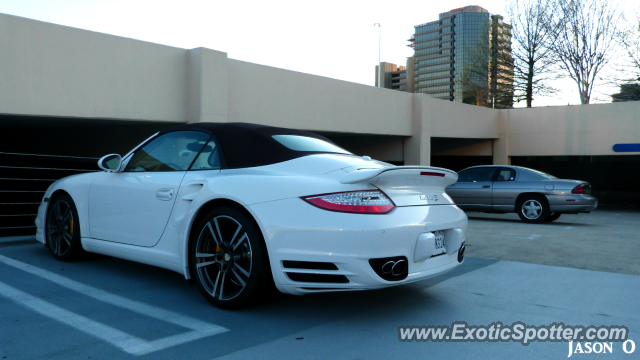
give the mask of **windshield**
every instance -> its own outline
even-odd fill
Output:
[[[271,135],[274,139],[286,147],[292,150],[297,151],[322,152],[326,152],[346,154],[352,155],[352,153],[326,141],[320,139],[297,135]]]

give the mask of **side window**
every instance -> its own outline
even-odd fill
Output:
[[[477,169],[471,169],[460,172],[458,175],[458,181],[456,182],[471,182],[471,178],[475,175]]]
[[[496,169],[491,167],[483,167],[479,168],[475,168],[463,171],[459,173],[458,182],[478,182],[491,181],[492,175]]]
[[[517,172],[513,169],[505,168],[500,168],[496,181],[515,181],[516,173]]]
[[[189,167],[199,152],[211,137],[203,132],[193,131],[175,131],[160,136],[137,150],[127,165],[125,172],[155,172],[178,171],[186,171]]]
[[[221,168],[220,154],[217,147],[215,142],[211,139],[204,147],[194,162],[190,169],[191,170],[216,170]]]

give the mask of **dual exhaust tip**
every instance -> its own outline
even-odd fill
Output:
[[[369,262],[374,271],[383,279],[389,281],[399,281],[405,279],[408,275],[408,261],[406,257],[402,256],[397,256],[397,257],[370,259]],[[464,259],[464,255],[466,248],[464,243],[459,247],[457,259],[459,263],[462,263]]]
[[[372,268],[376,273],[379,276],[383,279],[389,281],[397,281],[404,280],[408,275],[408,259],[404,256],[396,256],[394,257],[380,258],[374,259],[370,259],[369,262]]]
[[[395,261],[391,260],[383,264],[381,268],[382,273],[395,277],[400,276],[407,270],[407,261],[403,260],[399,260]],[[464,259],[464,255],[466,248],[465,244],[463,243],[458,251],[458,255],[457,259],[459,263],[462,263]]]
[[[458,252],[458,258],[457,258],[459,263],[462,263],[464,259],[464,255],[465,251],[466,248],[464,243],[463,243],[460,248]]]
[[[381,271],[385,274],[390,275],[395,277],[397,276],[401,276],[407,269],[407,261],[403,260],[399,260],[397,261],[389,261],[384,264],[381,269]]]

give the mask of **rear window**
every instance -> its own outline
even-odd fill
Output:
[[[552,180],[557,179],[559,179],[558,178],[552,175],[545,173],[544,172],[528,168],[525,168],[528,170],[544,178]]]
[[[320,139],[310,137],[295,135],[271,135],[274,139],[289,149],[296,151],[319,152],[325,152],[347,154],[353,154],[335,145]]]

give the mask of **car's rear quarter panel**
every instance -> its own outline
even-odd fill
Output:
[[[426,271],[457,263],[457,252],[450,255],[444,255],[419,263],[413,262],[417,238],[421,233],[458,228],[466,232],[467,222],[466,215],[455,205],[441,205],[396,207],[391,213],[382,215],[352,214],[329,211],[317,208],[297,198],[292,198],[278,201],[251,205],[250,209],[256,216],[261,225],[270,256],[270,261],[275,281],[279,287],[288,286],[298,287],[305,286],[291,281],[286,276],[281,262],[285,260],[333,262],[351,281],[347,284],[331,284],[331,287],[378,287],[412,281],[413,278]],[[385,281],[378,277],[368,263],[368,259],[406,255],[409,265],[409,278],[398,283]]]

